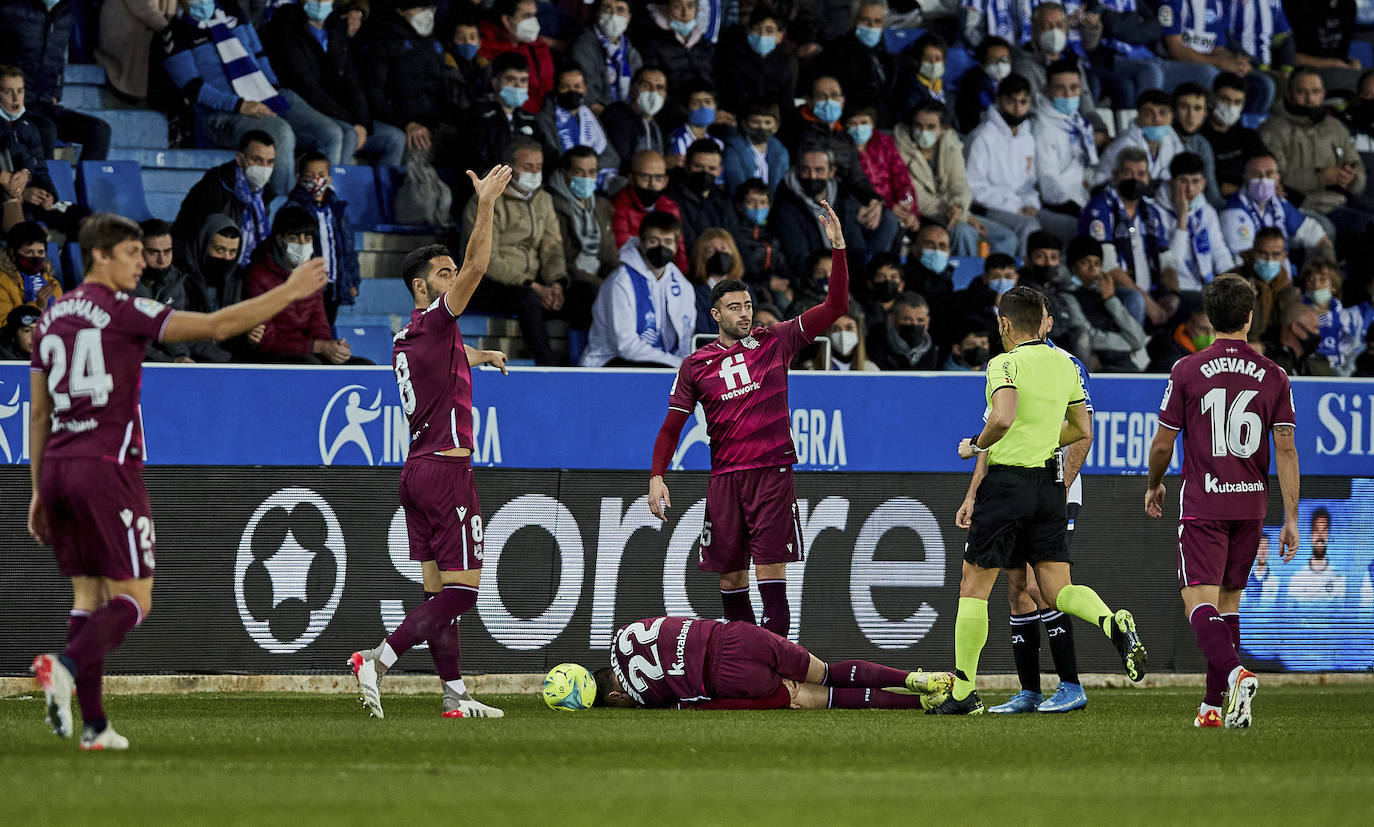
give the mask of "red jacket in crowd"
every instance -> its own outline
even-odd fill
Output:
[[[263,355],[310,355],[314,340],[330,341],[334,338],[327,317],[322,292],[316,292],[310,297],[293,302],[266,323],[266,330],[257,348]],[[246,297],[251,298],[262,294],[284,283],[290,272],[282,267],[270,252],[275,243],[271,238],[254,251],[247,276]]]
[[[478,53],[478,60],[486,65],[503,53],[515,51],[523,55],[529,63],[530,72],[528,101],[521,108],[532,114],[538,114],[542,109],[545,96],[554,90],[554,60],[549,47],[540,37],[529,43],[516,43],[501,24],[490,21],[482,21],[479,25],[481,43]]]
[[[666,212],[676,217],[681,221],[681,212],[677,203],[665,195],[660,195],[652,209],[645,208],[634,193],[634,187],[627,185],[610,200],[613,208],[612,225],[617,250],[631,238],[638,236],[641,222],[651,212]],[[685,244],[680,234],[674,262],[682,273],[688,273]]]
[[[859,150],[860,164],[877,194],[883,199],[885,207],[890,209],[909,196],[912,200],[910,205],[913,213],[917,212],[916,197],[908,168],[900,154],[892,137],[884,133],[875,131],[866,146]]]

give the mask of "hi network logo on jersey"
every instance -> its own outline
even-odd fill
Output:
[[[347,384],[337,389],[323,406],[318,423],[317,438],[320,460],[323,465],[396,465],[404,463],[411,441],[420,434],[418,429],[433,427],[448,429],[452,426],[448,421],[418,424],[414,435],[402,404],[383,403],[384,390],[375,385]],[[499,465],[502,461],[498,412],[495,407],[473,408],[473,463]],[[388,394],[388,401],[396,395]]]

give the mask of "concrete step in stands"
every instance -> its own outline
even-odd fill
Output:
[[[75,84],[105,85],[108,79],[104,68],[98,64],[67,63],[64,69],[64,85]]]
[[[87,111],[87,114],[103,119],[111,125],[112,136],[111,147],[135,148],[166,147],[168,142],[168,127],[166,117],[160,112],[141,110],[96,109]]]
[[[370,231],[363,231],[359,234],[361,238],[357,245],[358,251],[394,252],[405,254],[422,246],[440,242],[438,236],[427,234],[401,234]]]

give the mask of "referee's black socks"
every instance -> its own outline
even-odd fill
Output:
[[[1072,617],[1056,609],[1047,609],[1039,613],[1039,618],[1044,624],[1049,636],[1049,644],[1056,672],[1063,683],[1079,684],[1072,625]]]
[[[1041,614],[1037,611],[1021,615],[1011,615],[1010,620],[1013,655],[1022,690],[1041,694],[1041,678],[1039,664],[1040,630]]]

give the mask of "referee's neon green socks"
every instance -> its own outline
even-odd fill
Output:
[[[1061,589],[1056,600],[1056,607],[1061,611],[1080,618],[1096,625],[1110,637],[1111,633],[1110,620],[1113,612],[1090,587],[1082,585],[1071,584]]]
[[[955,644],[956,670],[952,696],[957,700],[964,700],[974,691],[978,661],[988,635],[988,600],[962,596],[959,600],[955,628]]]

